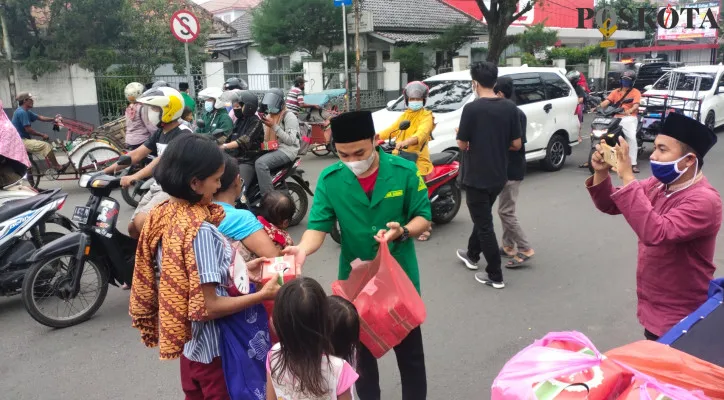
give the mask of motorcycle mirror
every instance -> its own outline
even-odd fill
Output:
[[[404,121],[400,122],[398,129],[403,131],[408,129],[411,125],[411,124],[409,120],[402,120]]]
[[[122,166],[124,167],[129,166],[132,164],[132,160],[130,156],[126,155],[120,156],[117,162],[117,165]]]

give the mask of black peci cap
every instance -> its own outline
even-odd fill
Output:
[[[708,152],[717,142],[717,137],[711,130],[696,120],[678,113],[671,112],[667,116],[660,134],[668,136],[688,145],[696,152],[699,157],[703,159]]]
[[[371,112],[369,111],[354,111],[341,114],[331,119],[330,122],[332,132],[332,136],[335,143],[350,143],[374,138],[376,132]]]

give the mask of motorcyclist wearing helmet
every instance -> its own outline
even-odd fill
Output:
[[[404,100],[407,108],[393,125],[378,133],[379,139],[383,140],[396,139],[394,155],[402,151],[417,154],[416,165],[421,176],[425,177],[432,172],[433,168],[430,156],[428,143],[431,139],[432,131],[434,127],[434,119],[431,111],[424,108],[429,94],[429,87],[421,81],[414,81],[407,84],[404,90]],[[429,240],[431,233],[431,229],[429,229],[419,236],[418,240],[423,241]],[[399,130],[400,123],[406,120],[410,122],[410,127],[404,131]]]
[[[278,88],[274,88],[265,94],[260,107],[261,120],[264,125],[264,138],[263,149],[271,151],[259,157],[254,163],[253,173],[250,165],[240,164],[241,176],[252,176],[255,171],[258,180],[260,191],[263,195],[273,190],[271,170],[292,162],[296,158],[300,148],[300,131],[299,122],[295,114],[286,109],[284,92]]]
[[[219,100],[223,92],[220,88],[213,87],[202,90],[199,94],[199,98],[204,100],[204,111],[202,118],[204,125],[195,132],[203,134],[211,134],[218,130],[223,131],[224,136],[228,136],[233,129],[233,123],[226,110],[224,101]]]
[[[227,80],[224,86],[224,91],[237,90],[248,90],[248,84],[242,79],[236,77],[232,77]]]
[[[163,153],[170,142],[186,134],[191,134],[190,130],[179,123],[185,106],[182,95],[172,87],[160,87],[146,92],[135,101],[144,105],[150,122],[158,127],[155,133],[148,138],[142,145],[127,154],[131,159],[133,165],[151,155],[157,156],[151,163],[136,173],[121,178],[121,186],[126,187],[137,181],[145,179],[151,176],[153,170],[158,164]],[[129,225],[128,230],[130,235],[137,238],[148,213],[153,207],[169,198],[161,189],[160,185],[154,183],[147,194],[141,199]],[[117,168],[115,164],[105,168],[104,173],[113,173]]]
[[[427,145],[431,138],[431,134],[434,127],[434,119],[431,111],[424,108],[429,94],[429,88],[423,82],[417,81],[408,83],[404,90],[404,100],[407,108],[394,124],[378,133],[380,140],[396,139],[396,153],[400,150],[416,153],[418,156],[416,164],[420,173],[423,177],[432,172],[433,166],[430,160],[429,148]],[[404,131],[399,130],[399,124],[405,120],[410,121],[410,127]]]
[[[156,125],[151,123],[148,119],[148,115],[145,107],[137,101],[144,91],[144,85],[135,81],[127,85],[124,92],[129,104],[125,111],[126,133],[125,137],[126,147],[130,150],[134,150],[140,146],[158,129]]]
[[[601,103],[600,107],[605,108],[610,105],[623,108],[623,113],[615,116],[621,118],[621,126],[626,139],[629,145],[629,153],[632,163],[634,173],[641,172],[637,166],[638,150],[637,135],[638,119],[637,117],[641,98],[641,94],[639,90],[633,87],[636,77],[636,73],[632,70],[623,71],[620,82],[621,87],[611,92],[606,100]],[[633,99],[632,103],[623,103],[627,99]]]

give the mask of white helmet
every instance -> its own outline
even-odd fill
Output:
[[[161,122],[168,123],[178,120],[182,116],[185,105],[184,100],[180,93],[176,90],[170,87],[158,87],[147,91],[139,98],[136,100],[140,103],[148,105],[160,107],[162,109],[161,116]]]
[[[215,87],[210,87],[200,91],[197,96],[204,101],[211,98],[216,99],[214,107],[216,109],[223,109],[226,105],[224,101],[221,101],[221,97],[224,92],[221,88]]]
[[[134,100],[141,96],[144,90],[144,85],[140,83],[136,82],[133,82],[128,84],[125,88],[124,92],[127,99],[133,98]]]

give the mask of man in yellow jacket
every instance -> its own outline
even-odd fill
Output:
[[[419,81],[409,82],[403,91],[407,108],[395,123],[386,129],[378,133],[379,139],[383,140],[396,139],[396,148],[393,154],[398,155],[401,151],[417,155],[416,165],[421,176],[424,177],[431,173],[433,169],[428,146],[434,126],[433,112],[424,108],[429,92],[428,86]],[[430,230],[419,236],[419,241],[427,241],[430,236]],[[402,121],[410,121],[410,127],[400,131],[399,126]]]

